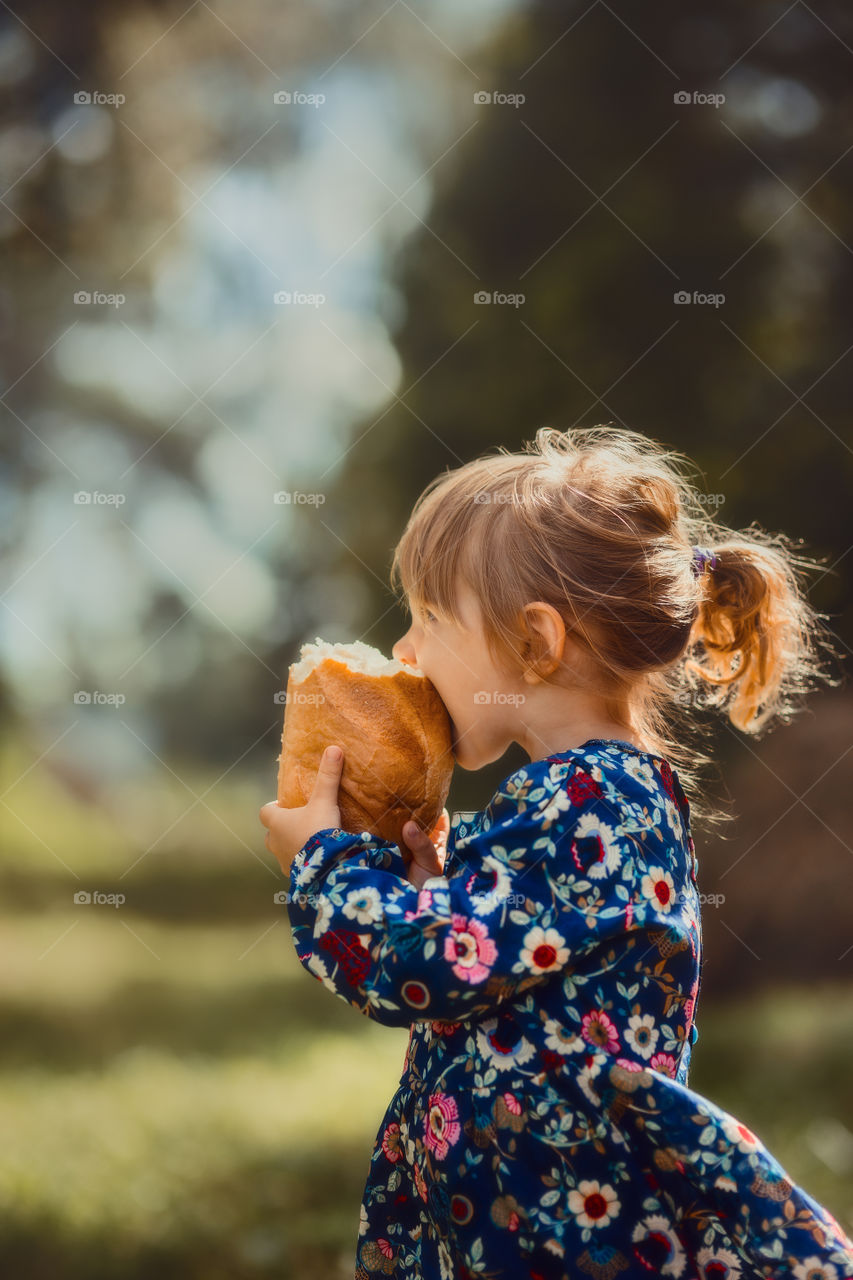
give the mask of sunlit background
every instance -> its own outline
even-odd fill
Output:
[[[837,636],[839,684],[815,693],[796,720],[755,741],[720,723],[709,728],[718,768],[707,784],[734,819],[722,834],[697,832],[706,955],[690,1084],[749,1123],[793,1176],[853,1231],[853,837],[853,702],[843,675],[853,639],[851,360],[853,342],[853,17],[845,5],[697,0],[692,6],[497,0],[127,2],[16,0],[0,7],[0,218],[3,432],[0,459],[3,984],[0,999],[0,1264],[8,1275],[101,1278],[350,1277],[371,1142],[401,1070],[407,1032],[372,1025],[314,982],[293,957],[278,865],[265,850],[256,810],[274,795],[287,668],[306,639],[364,640],[389,651],[407,616],[387,585],[392,550],[421,487],[438,472],[501,445],[517,449],[540,427],[623,423],[695,458],[704,502],[727,524],[785,531],[821,562],[809,592]],[[449,808],[483,808],[498,782],[526,759],[519,751],[483,772],[454,777]]]

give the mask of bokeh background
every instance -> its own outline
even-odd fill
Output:
[[[371,1142],[401,1070],[407,1033],[363,1020],[303,972],[292,952],[279,868],[264,848],[257,807],[274,796],[286,670],[306,639],[365,640],[388,651],[407,621],[387,582],[392,550],[418,493],[433,475],[499,445],[517,449],[540,427],[617,422],[645,432],[696,459],[704,499],[725,523],[785,531],[821,562],[809,592],[837,636],[836,684],[814,693],[796,719],[755,741],[722,722],[707,726],[716,763],[706,785],[733,820],[718,833],[697,831],[706,955],[690,1084],[749,1123],[799,1181],[853,1231],[853,702],[845,678],[853,631],[851,368],[853,337],[853,17],[843,0],[673,2],[458,0],[192,0],[11,0],[0,7],[0,254],[3,258],[0,649],[2,982],[0,989],[0,1269],[29,1279],[349,1277]],[[456,772],[449,807],[481,809],[521,752],[476,775]]]

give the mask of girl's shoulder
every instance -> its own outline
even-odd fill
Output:
[[[675,771],[665,758],[623,740],[592,738],[580,745],[530,762],[517,769],[503,780],[496,794],[513,797],[523,790],[536,786],[558,788],[566,785],[567,779],[580,774],[599,782],[612,781],[621,777],[632,778],[651,786],[662,786],[675,802],[680,788]]]
[[[508,821],[534,807],[548,808],[554,797],[560,794],[560,806],[568,821],[591,808],[600,808],[627,831],[667,825],[692,845],[689,826],[689,804],[674,769],[665,758],[618,739],[589,739],[579,746],[529,762],[505,777],[485,810],[453,813],[450,827],[457,839],[487,829],[496,823]]]

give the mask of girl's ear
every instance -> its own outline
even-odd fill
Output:
[[[538,601],[524,606],[522,622],[523,632],[526,636],[523,648],[524,661],[528,664],[524,672],[524,679],[533,684],[553,673],[563,659],[567,633],[564,620],[554,607],[544,602]]]

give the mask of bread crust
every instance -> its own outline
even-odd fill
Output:
[[[429,833],[440,816],[448,794],[454,763],[451,721],[437,690],[427,677],[404,670],[392,674],[376,675],[354,670],[336,658],[326,657],[298,682],[289,670],[278,780],[278,803],[285,807],[299,807],[308,801],[325,747],[337,742],[345,753],[339,796],[342,829],[356,834],[365,831],[408,852],[402,837],[402,825],[411,818]]]

